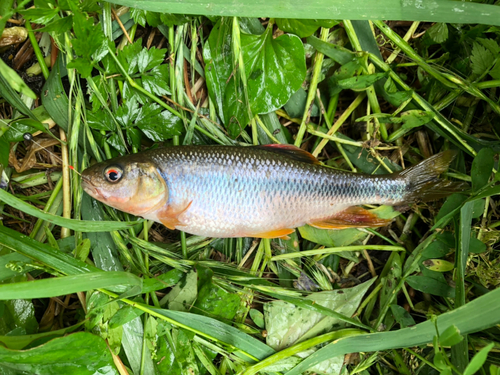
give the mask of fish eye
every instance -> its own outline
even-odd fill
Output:
[[[123,174],[121,169],[120,168],[116,166],[111,166],[113,167],[109,167],[104,171],[104,175],[107,181],[111,183],[115,183],[119,181],[122,177]]]

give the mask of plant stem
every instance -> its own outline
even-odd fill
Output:
[[[300,147],[302,143],[302,141],[307,129],[307,124],[309,120],[310,114],[310,109],[312,105],[313,101],[315,97],[319,78],[324,58],[324,54],[318,51],[317,51],[315,55],[313,72],[309,87],[308,94],[306,101],[305,110],[303,115],[301,124],[298,131],[295,142],[294,141],[295,146]],[[328,36],[329,30],[328,28],[321,28],[320,40],[326,41]]]

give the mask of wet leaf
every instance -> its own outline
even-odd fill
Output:
[[[274,40],[271,29],[267,29],[262,35],[241,34],[241,46],[247,82],[248,103],[253,114],[267,113],[282,107],[300,87],[305,77],[306,70],[303,44],[296,35],[282,35]],[[227,19],[221,19],[213,29],[204,50],[205,68],[208,89],[213,101],[218,105],[220,115],[233,137],[237,136],[250,120],[243,88],[238,75],[239,73],[232,60],[231,42],[232,40],[231,27]]]
[[[295,19],[277,18],[276,22],[278,26],[281,30],[295,34],[301,38],[307,37],[311,35],[320,27],[330,28],[339,23],[333,20],[317,20]]]
[[[446,283],[440,282],[433,278],[428,277],[424,276],[410,276],[405,280],[411,287],[419,291],[430,294],[445,297],[455,298],[455,289],[451,287]]]
[[[159,142],[172,138],[173,136],[180,135],[183,129],[182,123],[181,119],[168,111],[164,110],[157,104],[147,104],[140,108],[140,109],[136,119],[135,124],[147,137],[154,141]]]
[[[35,309],[31,300],[23,299],[13,299],[6,301],[0,301],[0,311],[2,312],[0,315],[0,334],[4,335],[8,334],[13,335],[23,335],[35,333],[38,329],[38,323],[35,317]],[[3,284],[7,286],[11,284]]]
[[[62,374],[83,375],[98,373],[110,375],[119,375],[114,365],[113,360],[104,340],[98,336],[84,332],[80,332],[60,338],[53,339],[45,344],[29,350],[22,351],[6,349],[0,345],[0,367],[7,371],[8,368],[19,372],[42,375],[58,375]]]
[[[87,112],[87,122],[90,127],[97,130],[112,131],[116,129],[115,123],[108,112],[104,110],[94,112]]]
[[[121,326],[144,314],[144,311],[129,305],[125,305],[120,308],[113,316],[109,322],[109,328],[116,328]]]
[[[191,271],[162,299],[160,303],[163,307],[164,304],[168,309],[172,310],[185,312],[189,310],[191,306],[196,299],[197,295],[197,272]]]
[[[264,312],[267,334],[266,343],[277,351],[282,350],[294,344],[330,331],[335,326],[344,326],[342,322],[335,318],[326,316],[316,312],[281,301],[273,301],[264,305]],[[335,311],[349,317],[354,313],[362,298],[374,280],[370,281],[352,288],[313,293],[304,298],[314,301],[314,303]],[[338,356],[309,370],[324,373],[339,373],[344,357]],[[301,357],[311,353],[309,352],[297,355]]]
[[[203,284],[199,292],[196,301],[191,312],[198,313],[220,319],[230,320],[234,318],[241,302],[239,296],[235,293],[228,292],[221,287],[211,282]]]

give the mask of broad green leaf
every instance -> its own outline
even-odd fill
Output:
[[[290,117],[295,118],[300,118],[303,114],[305,110],[307,97],[307,93],[303,88],[299,88],[296,93],[293,94],[288,101],[284,106],[284,108]],[[311,109],[311,116],[315,117],[319,115],[319,108],[314,102]]]
[[[117,375],[119,374],[114,365],[111,354],[107,347],[106,342],[98,336],[85,332],[80,332],[63,337],[54,339],[40,346],[27,350],[11,350],[0,346],[0,369],[7,371],[10,369],[19,373],[25,373],[43,375],[57,375],[64,374],[81,375],[96,374]]]
[[[188,311],[193,303],[196,299],[197,295],[197,272],[192,271],[186,275],[182,282],[178,283],[160,302],[161,305],[166,305],[167,308],[171,310],[182,311]]]
[[[495,153],[489,148],[482,148],[478,153],[474,159],[471,170],[471,174],[473,191],[477,192],[487,184],[491,176],[494,163],[494,159]]]
[[[140,108],[135,121],[135,125],[149,138],[154,141],[159,142],[169,139],[175,136],[181,135],[183,128],[181,119],[168,111],[163,109],[157,104],[147,104]]]
[[[170,89],[168,85],[169,75],[169,66],[164,64],[156,67],[142,75],[142,84],[144,89],[153,93],[159,96],[171,94]]]
[[[488,354],[493,348],[495,344],[495,343],[492,342],[480,350],[471,360],[464,372],[463,375],[472,375],[477,373],[481,368],[486,361]]]
[[[334,356],[356,352],[364,352],[379,351],[396,348],[410,347],[432,342],[436,332],[436,323],[439,330],[444,330],[451,325],[455,325],[462,335],[480,331],[500,323],[500,317],[497,313],[499,307],[500,289],[496,289],[470,302],[461,308],[439,315],[435,323],[430,320],[408,328],[393,331],[351,336],[338,339],[314,353],[285,374],[288,375],[298,375],[305,371],[312,366]]]
[[[471,237],[469,245],[469,253],[476,253],[474,254],[484,253],[487,249],[487,247],[485,243],[478,239],[474,237]]]
[[[452,213],[458,213],[457,207],[460,207],[462,203],[467,200],[467,196],[460,194],[453,194],[447,198],[445,202],[441,207],[435,219],[434,219],[436,224],[442,219],[448,215]]]
[[[288,347],[296,343],[329,331],[334,326],[340,324],[345,325],[345,323],[336,317],[323,314],[319,311],[314,311],[308,308],[301,306],[294,306],[292,303],[286,302],[286,296],[285,301],[281,300],[277,300],[264,304],[264,310],[265,324],[267,332],[266,343],[273,348],[278,351]],[[305,300],[313,301],[313,305],[319,305],[340,314],[349,317],[353,314],[367,290],[373,284],[374,279],[352,288],[341,289],[332,291],[316,292],[308,295]],[[276,292],[275,296],[279,296]]]
[[[335,326],[345,326],[344,322],[335,317],[329,316],[298,305],[296,306],[284,301],[277,300],[264,305],[265,324],[267,333],[266,343],[275,350],[280,351],[297,343],[330,331]],[[318,305],[348,317],[352,315],[361,301],[364,295],[375,279],[373,279],[365,283],[352,288],[312,293],[304,299],[312,301],[314,305]],[[338,373],[342,367],[343,356],[338,356],[315,366],[308,370],[320,373]],[[303,357],[311,353],[309,351],[304,353],[298,353],[297,356]]]
[[[97,130],[108,131],[114,131],[116,128],[116,126],[108,111],[102,110],[94,113],[90,112],[91,111],[87,112],[87,122],[90,127]]]
[[[109,327],[113,329],[121,326],[144,314],[144,311],[129,305],[125,305],[120,308],[113,316],[109,321]]]
[[[39,333],[35,334],[15,336],[0,336],[0,345],[10,349],[18,350],[23,349],[27,349],[45,344],[47,342],[55,338],[67,335],[67,334],[71,333],[80,328],[83,322],[77,324],[63,329],[52,331]]]
[[[232,320],[235,316],[241,302],[241,298],[236,294],[225,290],[221,287],[211,282],[208,282],[203,285],[199,291],[194,305],[191,311],[223,320]]]
[[[326,230],[315,228],[311,226],[303,226],[298,229],[302,237],[310,241],[324,246],[331,247],[338,247],[345,246],[349,245],[366,237],[367,235],[366,233],[357,229],[331,230]]]
[[[267,113],[282,107],[295,92],[300,88],[306,72],[304,47],[300,39],[293,35],[283,35],[277,38],[273,38],[271,29],[267,29],[262,35],[241,34],[241,45],[248,87],[248,95],[251,109],[253,114]],[[231,105],[230,98],[227,94],[232,93],[235,87],[235,79],[230,80],[226,89],[225,103]],[[227,119],[231,112],[231,107],[225,107],[225,116]],[[244,124],[244,120],[239,122]]]
[[[35,317],[35,308],[31,300],[21,299],[15,299],[18,297],[13,297],[15,298],[7,301],[0,301],[0,334],[16,336],[20,335],[33,334],[38,331],[38,323]],[[7,286],[11,284],[4,284],[1,286]]]
[[[265,324],[264,317],[263,313],[258,310],[252,308],[251,310],[250,308],[249,314],[252,320],[258,327],[262,329],[265,328]]]
[[[44,25],[48,23],[57,15],[61,8],[55,7],[50,7],[48,2],[41,0],[35,0],[34,3],[35,6],[26,10],[20,12],[26,19],[33,23],[40,24]]]
[[[477,41],[485,47],[494,55],[498,55],[500,52],[500,47],[497,42],[493,39],[485,38],[477,38]]]
[[[448,28],[447,24],[438,22],[429,28],[426,33],[435,43],[440,44],[444,42],[448,39]]]
[[[284,31],[295,34],[301,38],[307,37],[311,35],[320,27],[331,28],[339,22],[332,20],[315,20],[293,19],[277,18],[276,22],[279,28]]]
[[[305,77],[306,70],[303,44],[296,35],[282,35],[274,40],[271,29],[267,29],[262,35],[241,34],[241,49],[245,66],[249,107],[253,114],[267,113],[276,110],[285,104],[288,100],[300,87]],[[221,19],[212,30],[204,49],[205,71],[209,93],[212,99],[218,106],[219,114],[228,128],[232,136],[236,137],[247,124],[249,120],[247,103],[239,75],[239,71],[234,66],[231,47],[232,39],[232,33],[231,26],[227,19]]]
[[[455,298],[455,289],[449,286],[448,284],[440,282],[432,278],[424,276],[410,276],[405,280],[411,287],[419,291],[430,294],[445,297]]]
[[[175,343],[175,350],[176,360],[179,364],[181,370],[181,374],[186,374],[199,375],[200,371],[196,362],[196,358],[192,346],[192,341],[194,334],[186,330],[182,329],[173,329],[173,340]]]
[[[458,344],[459,342],[463,341],[464,337],[460,335],[460,332],[455,325],[452,325],[449,327],[439,335],[439,344],[442,346],[452,346]]]
[[[474,41],[470,59],[473,73],[477,75],[483,74],[486,70],[490,69],[493,63],[495,58],[493,54],[489,50],[478,43]]]
[[[401,306],[395,304],[391,304],[393,305],[390,305],[391,311],[396,321],[396,322],[400,324],[401,328],[406,328],[406,327],[415,325],[415,322],[412,316]]]

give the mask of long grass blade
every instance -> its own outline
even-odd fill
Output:
[[[373,19],[422,21],[456,23],[474,23],[494,25],[500,25],[500,9],[496,6],[483,4],[458,2],[443,0],[431,0],[423,2],[418,0],[409,0],[402,2],[398,0],[382,0],[375,2],[371,0],[359,0],[354,3],[341,1],[333,3],[328,0],[323,0],[308,2],[293,0],[282,2],[272,2],[264,0],[257,0],[252,2],[240,1],[229,7],[227,0],[214,0],[210,2],[186,2],[155,0],[110,0],[111,3],[157,12],[187,14],[201,14],[211,16],[277,17],[282,18],[315,19],[341,19],[360,20]]]
[[[46,221],[63,227],[82,232],[107,232],[127,229],[139,223],[138,221],[134,222],[125,222],[103,221],[98,222],[69,219],[47,213],[17,198],[11,194],[1,189],[0,190],[0,200],[25,213]]]

